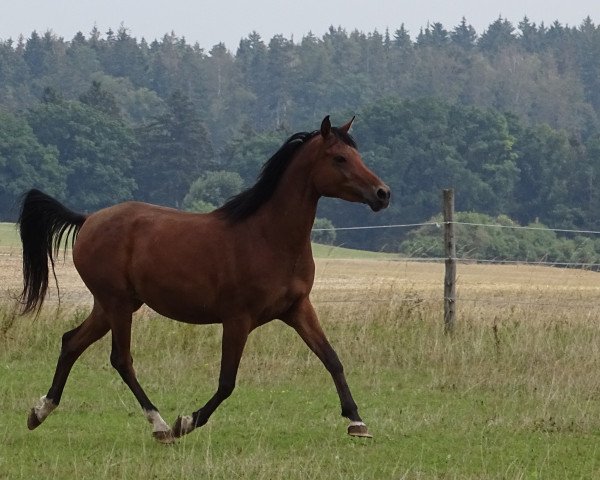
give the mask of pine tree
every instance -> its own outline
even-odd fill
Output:
[[[115,96],[103,88],[101,82],[94,80],[88,90],[80,96],[79,101],[92,107],[113,117],[120,118],[121,114],[120,109],[117,103]]]
[[[475,46],[477,39],[477,35],[475,30],[469,23],[468,25],[465,17],[462,17],[461,23],[450,33],[451,42],[461,48],[465,50],[470,50]]]
[[[140,153],[134,165],[134,174],[138,187],[138,196],[147,201],[168,206],[179,207],[188,191],[192,182],[204,172],[211,169],[213,152],[207,129],[204,125],[189,98],[179,90],[172,94],[167,103],[168,111],[140,129],[138,133],[138,140],[140,144]]]

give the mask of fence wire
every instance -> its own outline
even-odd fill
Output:
[[[443,225],[451,224],[468,226],[492,228],[497,228],[518,230],[549,231],[560,233],[595,234],[600,235],[600,231],[590,230],[566,229],[561,229],[545,227],[538,227],[511,225],[491,224],[487,224],[467,222],[461,222],[456,221],[452,222],[428,222],[404,224],[396,224],[361,226],[342,227],[312,228],[312,232],[329,231],[360,230],[387,229],[392,228],[411,228],[425,226],[435,226],[439,228]]]
[[[352,231],[363,230],[415,228],[427,226],[433,226],[439,228],[450,223],[463,226],[496,229],[524,230],[567,234],[590,235],[600,235],[600,231],[588,229],[572,229],[476,223],[455,221],[453,222],[426,222],[416,223],[345,227],[335,228],[314,228],[314,232],[331,231]],[[404,257],[399,254],[397,258],[389,259],[385,261],[403,262],[443,263],[449,260],[454,260],[460,264],[479,264],[522,265],[577,268],[584,270],[600,270],[600,263],[592,262],[566,262],[539,260],[507,260],[490,258],[486,259],[467,257]],[[508,299],[500,298],[478,298],[467,295],[463,297],[460,293],[460,282],[456,301],[477,304],[484,304],[500,306],[542,306],[562,310],[575,309],[587,309],[591,311],[600,309],[600,303],[584,302],[579,301],[575,298],[571,299],[560,298],[560,301],[537,300],[513,298]],[[434,303],[442,304],[444,300],[443,295],[426,297],[410,298],[394,297],[390,299],[372,299],[368,298],[340,299],[317,299],[314,303],[321,304],[349,303],[358,304],[382,304],[407,303],[411,304]],[[600,300],[600,280],[599,282],[598,295]],[[444,280],[440,277],[440,286]],[[459,279],[461,274],[459,270]]]
[[[510,225],[488,224],[454,221],[456,222],[428,222],[404,224],[396,224],[365,226],[338,227],[322,228],[314,228],[312,232],[335,231],[347,231],[385,229],[398,228],[412,228],[426,226],[434,226],[438,228],[449,224],[478,227],[536,231],[578,234],[600,235],[600,231],[590,230],[564,229]],[[546,266],[591,268],[600,267],[600,263],[586,262],[569,262],[547,261],[489,259],[485,259],[466,257],[399,257],[399,260],[406,260],[418,262],[439,262],[447,260],[455,260],[460,262],[481,263],[506,264],[524,264]]]
[[[377,225],[369,226],[336,227],[320,228],[313,228],[312,232],[333,231],[363,230],[383,229],[398,228],[411,228],[423,226],[435,226],[439,227],[443,224],[432,222],[428,222],[424,223],[402,224]]]
[[[566,229],[561,229],[541,227],[520,226],[512,225],[489,224],[485,224],[465,222],[443,222],[443,224],[451,223],[455,225],[473,226],[478,227],[498,228],[518,230],[524,230],[543,231],[547,232],[549,231],[561,233],[593,234],[600,235],[600,231],[588,230]]]

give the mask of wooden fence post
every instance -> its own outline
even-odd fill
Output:
[[[444,328],[446,333],[451,333],[454,327],[456,312],[456,251],[454,221],[454,189],[444,189],[443,194],[444,237],[445,259],[444,301]]]

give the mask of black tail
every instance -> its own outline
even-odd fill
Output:
[[[48,263],[49,260],[56,281],[56,276],[54,272],[54,260],[58,253],[64,237],[65,248],[70,235],[72,247],[79,230],[85,221],[87,216],[69,210],[53,198],[36,189],[32,189],[25,194],[18,223],[23,247],[23,265],[24,287],[19,299],[22,305],[22,314],[40,310],[47,292],[49,272]]]

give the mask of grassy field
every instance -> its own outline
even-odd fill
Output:
[[[459,265],[457,330],[452,337],[442,334],[442,265],[405,262],[391,259],[334,258],[319,254],[313,300],[330,339],[345,366],[348,381],[374,439],[352,439],[345,434],[346,421],[339,416],[338,398],[329,375],[290,328],[276,321],[253,332],[243,358],[236,391],[215,413],[208,424],[172,446],[156,444],[132,394],[109,365],[110,338],[94,344],[74,367],[60,407],[34,432],[26,431],[26,413],[50,385],[62,333],[82,321],[91,301],[68,260],[58,271],[63,300],[59,308],[54,293],[40,318],[14,317],[10,300],[20,287],[20,256],[14,250],[1,256],[0,277],[5,293],[0,312],[0,478],[139,479],[221,478],[274,479],[339,478],[380,479],[600,479],[600,308],[600,275],[592,272],[527,266]],[[220,327],[178,325],[144,309],[134,324],[133,353],[140,382],[168,422],[201,406],[213,392],[218,378]]]

